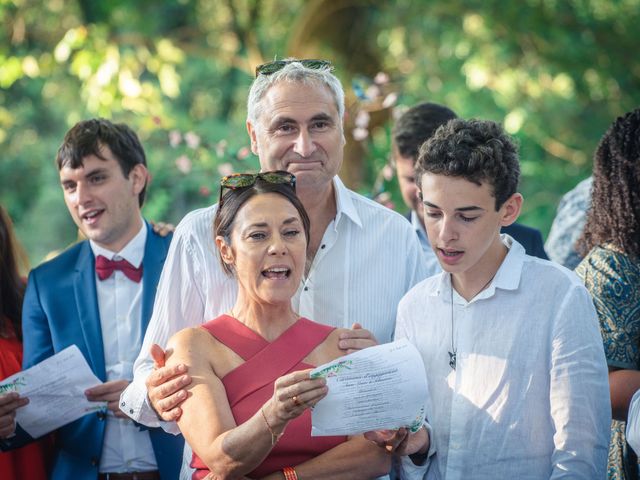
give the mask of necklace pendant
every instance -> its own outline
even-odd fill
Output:
[[[454,352],[449,351],[448,353],[450,358],[449,361],[449,366],[454,370],[456,370],[457,361],[456,360],[457,352],[454,351]]]

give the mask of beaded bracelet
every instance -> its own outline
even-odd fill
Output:
[[[284,431],[278,434],[275,433],[269,423],[267,419],[263,409],[264,408],[263,406],[260,410],[265,423],[271,436],[271,445],[273,446],[277,443],[280,438],[284,433]],[[296,479],[297,480],[297,476]]]
[[[285,478],[285,480],[298,480],[298,477],[296,472],[294,468],[292,467],[286,467],[282,470]]]

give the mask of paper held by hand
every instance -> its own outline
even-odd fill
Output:
[[[416,348],[405,339],[361,350],[315,368],[311,373],[312,378],[323,377],[327,379],[328,395],[316,405],[312,412],[312,436],[354,435],[368,431],[407,427],[416,432],[424,422],[428,395],[426,375],[422,359]]]
[[[16,392],[29,399],[29,404],[16,410],[16,423],[32,437],[37,438],[92,412],[106,409],[106,402],[89,402],[84,394],[85,390],[102,383],[92,372],[86,360],[76,345],[72,345],[26,370],[17,373],[0,382],[0,393]]]

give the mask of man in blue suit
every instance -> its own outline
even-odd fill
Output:
[[[431,249],[424,226],[423,209],[418,197],[418,188],[415,182],[415,165],[421,145],[433,136],[438,127],[457,117],[453,111],[445,106],[433,103],[421,103],[410,108],[397,120],[394,126],[392,136],[393,141],[391,159],[391,164],[395,171],[403,199],[406,205],[410,210],[407,217],[414,227],[429,261],[435,268],[439,268],[437,260]],[[539,230],[517,223],[502,228],[501,232],[510,235],[524,247],[527,254],[545,259],[549,259],[544,250],[542,235]]]
[[[30,367],[73,344],[77,345],[97,377],[104,382],[84,392],[90,401],[107,402],[107,410],[87,415],[57,430],[52,479],[131,480],[177,479],[180,470],[183,438],[164,433],[161,429],[143,430],[118,409],[119,395],[132,379],[132,371],[152,310],[157,285],[170,241],[155,234],[141,214],[148,175],[144,151],[135,133],[124,124],[114,124],[101,118],[77,123],[66,135],[56,159],[66,204],[76,224],[88,239],[71,247],[54,259],[33,270],[30,274],[23,308],[24,368]],[[20,430],[14,438],[17,445],[25,434]]]

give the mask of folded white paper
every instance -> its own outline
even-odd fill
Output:
[[[92,372],[84,357],[76,345],[72,345],[26,370],[17,373],[0,382],[0,393],[16,392],[29,399],[30,403],[16,411],[16,423],[33,437],[37,438],[92,412],[106,408],[106,402],[89,402],[83,392],[102,383]]]
[[[317,404],[312,412],[312,436],[353,435],[368,431],[408,427],[415,432],[421,427],[425,418],[425,408],[428,394],[426,375],[422,359],[416,348],[405,339],[395,342],[368,348],[337,359],[314,369],[311,373],[311,378],[322,377],[327,379],[328,395]]]

